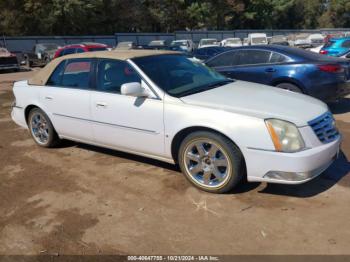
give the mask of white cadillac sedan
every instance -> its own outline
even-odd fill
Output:
[[[62,138],[128,152],[172,163],[178,163],[186,177],[194,186],[206,191],[220,193],[230,191],[245,175],[248,181],[260,181],[289,184],[299,184],[310,180],[323,172],[338,155],[341,137],[336,128],[333,117],[324,103],[307,96],[263,85],[229,79],[198,63],[193,62],[176,52],[139,50],[128,51],[94,52],[64,56],[53,61],[29,80],[16,82],[13,89],[15,97],[12,113],[13,120],[20,126],[28,128],[35,142],[42,147],[54,147]]]

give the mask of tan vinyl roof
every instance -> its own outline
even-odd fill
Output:
[[[103,58],[110,59],[125,60],[138,57],[153,56],[157,55],[170,54],[179,54],[179,52],[172,51],[158,50],[115,50],[113,51],[106,51],[88,52],[63,56],[55,59],[48,64],[43,68],[36,74],[28,80],[28,85],[36,85],[40,86],[45,85],[48,79],[57,66],[60,62],[67,59],[78,58]]]

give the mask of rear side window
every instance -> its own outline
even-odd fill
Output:
[[[273,52],[270,59],[270,63],[279,63],[286,62],[288,60],[286,56],[285,58],[285,56],[278,53]]]
[[[120,93],[121,86],[126,83],[137,82],[141,83],[141,79],[139,75],[135,71],[127,62],[118,60],[111,60],[107,59],[105,60],[101,60],[98,65],[97,72],[98,70],[97,77],[97,91],[116,93]]]
[[[76,53],[83,53],[86,51],[82,48],[77,48],[76,51]]]
[[[329,41],[325,43],[323,48],[328,48],[334,45],[335,43],[335,41]]]
[[[350,48],[350,40],[347,40],[342,43],[342,47],[346,48]]]
[[[81,89],[87,89],[89,88],[90,80],[90,72],[92,68],[92,60],[90,59],[71,59],[73,60],[68,60],[65,67],[62,78],[62,84],[60,84],[64,87],[76,88]]]
[[[51,86],[60,86],[61,84],[62,77],[66,61],[62,61],[56,68],[52,74],[51,75],[48,81],[47,81],[46,85]]]
[[[265,64],[269,62],[271,53],[270,51],[256,50],[246,50],[242,51],[239,51],[238,54],[239,59],[236,61],[238,61],[238,65],[250,65],[261,64]]]
[[[76,50],[75,48],[68,48],[63,50],[63,54],[61,55],[66,55],[73,54],[77,51]]]
[[[224,53],[219,55],[214,58],[207,63],[208,66],[213,67],[218,67],[231,66],[237,63],[235,60],[237,56],[236,55],[237,52],[226,52]]]
[[[88,50],[92,52],[93,51],[105,51],[108,49],[105,47],[91,47],[93,48],[88,48]]]

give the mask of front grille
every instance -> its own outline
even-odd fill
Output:
[[[339,137],[339,133],[335,125],[335,121],[331,113],[329,111],[324,114],[320,116],[315,119],[308,122],[308,123],[315,133],[319,140],[323,143],[327,143],[331,142],[335,140]]]
[[[13,56],[14,57],[1,57],[0,60],[0,65],[6,65],[11,64],[11,65],[19,63],[17,61],[17,57]]]

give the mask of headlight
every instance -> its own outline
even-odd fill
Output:
[[[292,123],[285,121],[277,119],[266,119],[265,122],[275,147],[275,150],[281,152],[286,152],[290,153],[299,151],[304,149],[305,145],[300,133],[297,127]]]

